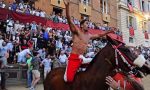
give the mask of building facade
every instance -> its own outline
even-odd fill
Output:
[[[96,23],[97,24],[103,25],[105,24],[111,27],[117,27],[117,0],[69,0],[71,1],[70,4],[70,8],[71,16],[72,16],[80,20],[84,18],[89,18],[90,21],[91,19],[91,21]],[[63,2],[63,0],[31,0],[36,2],[34,2],[35,7],[45,11],[48,15],[52,14],[52,12],[58,13],[62,13],[62,15],[65,15],[65,6]],[[6,0],[6,2],[12,2],[15,0]],[[28,0],[24,0],[26,1]]]
[[[117,26],[117,1],[115,0],[71,0],[70,7],[71,11],[70,9],[71,15],[80,20],[80,19],[87,18],[93,22],[97,23],[98,24],[105,25],[103,24],[108,24],[108,26],[115,27]],[[37,0],[39,1],[35,2],[35,7],[37,8],[41,8],[41,9],[46,11],[49,14],[53,12],[56,12],[58,8],[59,9],[60,9],[61,12],[62,10],[62,14],[65,15],[65,9],[64,9],[65,7],[63,1],[64,0]],[[44,4],[44,8],[43,6]],[[112,11],[114,12],[111,12]]]
[[[143,45],[147,47],[150,46],[150,41],[149,37],[150,35],[148,33],[150,29],[149,17],[150,9],[150,1],[148,0],[118,0],[118,26],[120,30],[121,32],[122,30],[123,39],[126,44],[130,46],[136,46]]]

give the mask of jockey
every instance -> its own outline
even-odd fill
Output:
[[[92,39],[96,39],[104,36],[110,33],[114,32],[115,29],[107,31],[107,32],[101,34],[93,35],[89,34],[88,31],[88,21],[86,20],[82,20],[80,23],[80,28],[76,27],[73,23],[70,16],[69,11],[69,0],[64,0],[64,1],[66,8],[66,14],[69,26],[70,26],[70,29],[73,35],[73,42],[72,51],[68,59],[68,61],[66,69],[64,76],[64,80],[67,82],[72,82],[74,78],[76,72],[79,68],[82,63],[82,62],[84,59],[84,57],[82,56],[86,51],[88,44],[89,40]],[[90,59],[89,60],[90,62]]]

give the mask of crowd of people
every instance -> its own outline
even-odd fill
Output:
[[[24,1],[22,0],[18,1],[14,0],[14,2],[12,3],[6,4],[4,0],[1,0],[0,5],[1,8],[8,8],[8,9],[19,13],[23,13],[27,15],[32,15],[39,16],[45,18],[46,17],[46,13],[43,11],[39,9],[34,9],[36,8],[28,3],[24,3]]]
[[[25,4],[24,0],[14,0],[14,2],[12,3],[6,4],[4,0],[1,0],[0,3],[0,8],[6,8],[13,11],[20,13],[23,13],[29,15],[33,15],[49,19],[55,22],[56,23],[61,23],[68,24],[66,17],[67,16],[63,16],[62,13],[58,13],[52,12],[50,15],[46,14],[46,12],[38,8],[35,8],[34,4],[27,3],[27,1]],[[107,27],[109,26],[107,24],[103,24],[103,25],[100,23],[95,23],[90,20],[89,19],[88,28],[93,29],[97,29],[105,31],[110,30],[111,30],[111,27]],[[80,26],[80,20],[79,20],[72,16],[72,19],[75,25]],[[119,28],[116,33],[117,35],[122,36],[122,34],[120,30],[119,32]]]

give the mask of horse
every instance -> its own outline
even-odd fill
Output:
[[[94,57],[92,61],[88,66],[86,70],[87,71],[81,72],[77,72],[73,82],[71,83],[66,83],[63,79],[64,74],[65,72],[65,68],[57,68],[53,70],[49,73],[44,81],[44,90],[108,90],[109,86],[104,82],[106,82],[105,79],[108,75],[112,75],[111,74],[115,68],[119,68],[123,71],[127,72],[131,71],[131,69],[127,63],[126,61],[126,63],[122,60],[121,56],[117,53],[117,58],[115,58],[115,48],[112,46],[116,46],[120,52],[121,51],[129,60],[130,64],[133,64],[133,61],[138,57],[132,53],[123,43],[119,42],[116,40],[114,40],[109,37],[107,37],[107,44],[103,49],[99,51],[95,57]]]

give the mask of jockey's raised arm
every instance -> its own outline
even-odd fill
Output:
[[[64,2],[66,9],[66,15],[67,19],[70,29],[73,34],[77,34],[79,29],[76,27],[71,19],[69,8],[70,6],[69,5],[69,1],[71,0],[64,0]]]
[[[90,39],[95,39],[100,38],[110,33],[114,33],[112,32],[116,31],[116,29],[111,29],[113,30],[110,30],[100,34],[91,35]]]

